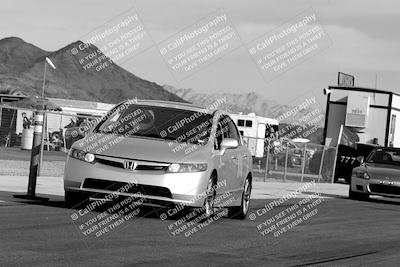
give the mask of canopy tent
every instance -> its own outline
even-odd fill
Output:
[[[32,109],[43,109],[55,111],[62,111],[62,108],[45,98],[41,98],[36,96],[29,96],[29,97],[22,99],[18,101],[7,103],[7,105],[21,108]]]

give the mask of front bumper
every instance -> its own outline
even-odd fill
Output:
[[[101,196],[114,193],[119,188],[126,185],[136,191],[141,191],[140,197],[146,200],[150,200],[147,204],[155,206],[163,206],[162,203],[171,203],[180,204],[192,207],[202,207],[204,203],[204,195],[210,175],[209,170],[204,172],[182,173],[167,173],[164,171],[137,171],[127,170],[112,166],[96,163],[92,164],[69,157],[68,157],[65,168],[64,175],[64,190],[89,193],[89,195],[97,194]],[[122,190],[118,195],[130,197],[134,194],[133,191]],[[138,187],[132,187],[134,183]]]
[[[358,193],[362,193],[370,195],[375,195],[387,197],[395,197],[400,198],[400,182],[396,181],[383,180],[375,179],[368,179],[368,180],[360,178],[353,176],[351,183],[351,190]]]

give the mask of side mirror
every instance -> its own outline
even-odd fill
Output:
[[[82,137],[85,137],[87,133],[87,127],[84,127],[82,126],[78,128],[78,135]]]
[[[361,162],[359,163],[362,164],[363,164],[364,160],[364,157],[363,156],[359,156],[358,158],[357,156],[357,161]]]
[[[225,153],[226,149],[233,149],[238,147],[239,145],[238,140],[230,138],[226,138],[222,140],[221,145],[221,155],[223,155]]]

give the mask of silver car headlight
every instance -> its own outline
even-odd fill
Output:
[[[169,165],[167,172],[176,173],[182,173],[199,172],[206,171],[208,166],[208,164],[206,163],[173,163]]]
[[[84,150],[75,149],[71,149],[69,152],[69,156],[76,159],[84,161],[88,163],[95,163],[95,155],[91,153],[83,151]]]

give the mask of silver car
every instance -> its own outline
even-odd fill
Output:
[[[229,216],[244,219],[248,213],[252,183],[252,157],[244,143],[235,124],[229,116],[222,111],[206,109],[190,104],[161,101],[138,101],[134,102],[126,101],[116,106],[93,127],[84,138],[74,143],[70,150],[65,167],[64,178],[65,201],[72,206],[86,200],[109,199],[107,195],[116,194],[127,197],[138,195],[143,199],[142,205],[157,207],[166,207],[172,204],[193,208],[201,208],[206,215],[211,215],[216,207],[227,208]]]
[[[353,199],[366,200],[368,199],[370,195],[375,195],[389,197],[400,197],[400,148],[386,147],[379,148],[375,148],[363,163],[358,167],[353,169],[349,191],[349,198]]]

